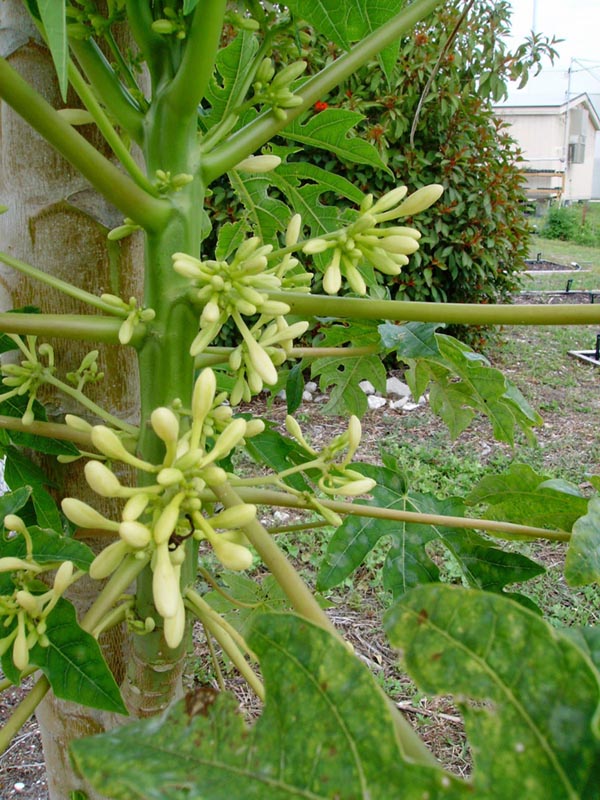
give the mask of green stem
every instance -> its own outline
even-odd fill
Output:
[[[124,603],[108,612],[90,632],[97,640],[103,632],[120,624],[126,620],[128,610],[132,609],[134,604],[133,598],[129,601]]]
[[[440,0],[416,0],[356,45],[303,84],[298,91],[303,101],[298,107],[287,111],[286,118],[280,122],[271,112],[265,113],[233,135],[228,140],[208,154],[204,163],[204,175],[208,184],[232,168],[244,158],[256,151],[289,123],[351,75],[361,66],[432,12],[440,5]]]
[[[69,43],[70,48],[77,60],[98,98],[111,113],[123,129],[139,144],[142,139],[143,114],[135,101],[119,80],[113,69],[98,45],[93,39],[83,40],[72,39]]]
[[[328,296],[274,291],[269,293],[270,299],[284,302],[289,305],[293,314],[312,316],[328,316],[346,318],[403,321],[415,321],[452,324],[481,325],[583,325],[600,323],[600,304],[578,305],[485,305],[368,299]]]
[[[19,75],[4,59],[0,59],[0,97],[9,105],[54,148],[62,155],[103,195],[128,217],[147,230],[155,230],[161,227],[169,217],[171,211],[169,202],[150,195],[100,153],[68,123],[61,118],[60,114]]]
[[[129,28],[147,65],[154,84],[162,72],[167,55],[168,48],[163,37],[153,32],[151,27],[153,20],[151,7],[147,0],[126,0],[126,14]]]
[[[541,538],[553,541],[569,541],[572,535],[568,532],[541,528],[500,521],[466,517],[450,516],[412,512],[348,502],[329,500],[319,498],[319,503],[338,513],[373,518],[450,527],[480,529],[496,535],[522,536],[532,538]],[[291,494],[259,489],[246,489],[241,486],[238,492],[240,501],[248,503],[314,510],[305,498]]]
[[[312,593],[262,524],[255,519],[243,527],[244,532],[261,557],[263,561],[276,579],[296,611],[337,637],[341,638],[339,634],[316,600]],[[210,487],[215,496],[226,507],[234,506],[244,502],[230,484],[225,483],[218,486]]]
[[[265,695],[263,684],[247,662],[242,653],[228,631],[222,625],[222,620],[215,620],[214,611],[203,599],[198,593],[189,589],[186,593],[187,606],[195,613],[206,629],[216,640],[258,697],[264,702]]]
[[[58,439],[64,441],[71,441],[83,449],[90,450],[93,446],[89,434],[74,429],[64,424],[47,422],[36,420],[27,426],[23,424],[20,417],[13,417],[0,415],[0,429],[11,430],[52,439]]]
[[[81,621],[80,625],[86,631],[90,632],[96,629],[102,622],[106,615],[112,611],[115,604],[145,567],[151,558],[147,555],[140,559],[131,555],[126,557],[103,588]]]
[[[196,8],[185,44],[185,51],[178,70],[168,90],[169,104],[176,113],[186,116],[195,112],[206,91],[210,79],[213,73],[215,60],[220,41],[226,4],[226,0],[204,0]]]
[[[32,335],[66,339],[98,342],[106,344],[119,344],[118,334],[122,322],[118,319],[108,317],[87,315],[37,314],[4,312],[0,314],[0,330],[5,333],[11,333],[21,335]],[[146,325],[140,324],[136,328],[130,344],[134,346],[138,344],[143,340],[146,329]]]
[[[142,112],[144,103],[140,100],[141,90],[137,83],[130,67],[125,60],[110,28],[104,34],[106,42],[117,65],[115,72],[117,79],[120,73],[125,79],[125,87],[126,95],[131,101],[136,103]],[[133,91],[133,97],[129,92]],[[135,101],[132,100],[135,96]]]
[[[134,437],[139,436],[139,429],[131,424],[127,423],[104,409],[85,396],[80,390],[70,386],[54,376],[46,370],[44,372],[44,379],[45,383],[50,384],[66,395],[74,399],[81,405],[93,414],[107,422],[108,424],[129,434]]]
[[[149,181],[134,159],[97,100],[93,92],[72,63],[69,63],[69,81],[86,108],[92,116],[101,133],[115,155],[136,183],[147,193],[154,196],[158,195],[156,188]]]
[[[125,318],[128,312],[118,309],[107,303],[97,296],[77,287],[70,283],[54,276],[5,253],[0,252],[0,260],[23,274],[55,289],[70,297],[111,315]]]
[[[5,724],[0,730],[0,754],[4,753],[13,738],[33,713],[50,688],[50,684],[45,676],[42,676],[19,704],[14,709]]]

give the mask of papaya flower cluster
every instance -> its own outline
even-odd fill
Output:
[[[165,407],[155,408],[150,417],[150,426],[164,445],[164,456],[160,464],[153,464],[130,453],[117,433],[104,425],[87,426],[92,443],[107,461],[92,459],[86,463],[84,470],[87,483],[100,496],[125,500],[118,521],[105,517],[89,505],[75,498],[67,498],[62,501],[63,512],[76,526],[111,531],[118,537],[96,556],[88,572],[93,579],[100,580],[109,577],[128,555],[141,558],[149,557],[153,576],[153,599],[158,614],[163,618],[165,639],[170,647],[176,647],[183,636],[185,613],[180,587],[181,568],[186,558],[185,540],[191,537],[208,542],[218,560],[228,569],[243,570],[250,566],[253,558],[241,528],[256,516],[256,506],[243,504],[206,517],[200,495],[205,486],[218,486],[228,478],[226,472],[216,464],[247,438],[264,430],[263,421],[234,418],[230,406],[222,405],[223,396],[216,393],[216,378],[212,369],[204,369],[196,380],[193,392],[190,425],[182,432],[181,418],[186,415]],[[132,487],[123,485],[110,467],[111,462],[124,462],[150,476],[146,485]],[[67,416],[66,423],[82,430],[88,424],[79,418]]]
[[[195,299],[204,305],[199,322],[199,331],[190,348],[191,355],[195,356],[203,352],[219,333],[225,323],[232,318],[241,336],[241,341],[231,354],[228,367],[236,374],[236,384],[229,401],[234,405],[261,391],[264,385],[275,385],[278,377],[277,369],[289,355],[294,339],[302,335],[308,327],[306,320],[288,324],[284,316],[291,310],[286,303],[269,299],[269,292],[281,290],[284,285],[307,288],[306,273],[298,274],[296,270],[299,262],[288,252],[270,267],[268,258],[273,250],[272,245],[262,245],[259,237],[251,237],[240,244],[231,261],[201,260],[184,253],[174,253],[173,258],[174,270],[192,282]],[[286,246],[292,246],[297,240],[301,225],[300,217],[296,215],[291,219],[286,235]],[[245,321],[247,317],[258,318],[250,325]],[[290,282],[285,280],[291,275]]]
[[[279,120],[286,120],[285,110],[296,107],[303,102],[302,98],[294,93],[291,89],[291,84],[303,74],[307,66],[306,61],[299,61],[286,65],[276,73],[273,61],[267,57],[262,61],[257,70],[253,86],[254,94],[251,102],[260,103],[269,106],[274,116]]]
[[[330,252],[331,257],[323,275],[323,289],[328,295],[338,294],[344,277],[352,291],[361,296],[367,293],[367,286],[359,269],[360,265],[369,264],[384,275],[397,276],[408,262],[408,257],[418,249],[421,235],[415,228],[404,226],[382,226],[383,223],[418,214],[438,200],[444,188],[438,184],[431,184],[416,191],[407,197],[407,186],[400,186],[388,192],[375,202],[371,194],[365,196],[356,220],[345,228],[322,237],[310,239],[303,247],[303,252],[309,255]]]
[[[10,573],[14,589],[12,593],[0,596],[0,617],[4,629],[11,629],[5,636],[0,635],[0,658],[12,648],[12,660],[16,668],[21,672],[28,667],[30,658],[29,653],[34,646],[48,647],[50,643],[47,634],[47,618],[67,588],[84,573],[74,569],[72,561],[65,561],[59,564],[47,563],[40,565],[33,559],[30,535],[22,519],[16,515],[10,514],[3,519],[5,528],[25,537],[27,544],[27,553],[25,558],[6,556],[0,559],[0,573]],[[52,585],[45,591],[40,593],[41,584],[38,579],[41,573],[50,570],[56,570]]]
[[[360,420],[354,414],[350,417],[347,430],[333,439],[328,445],[318,451],[308,443],[297,421],[289,414],[285,422],[287,431],[306,452],[310,458],[301,469],[321,472],[316,484],[324,493],[330,496],[340,495],[348,498],[368,493],[376,486],[376,481],[351,468],[350,465],[360,443],[362,432]],[[330,511],[315,499],[311,497],[311,502],[326,519],[336,526],[342,523],[338,515]]]
[[[136,326],[141,323],[149,322],[155,318],[155,310],[148,308],[139,308],[136,297],[131,297],[128,302],[123,301],[120,297],[110,294],[101,294],[101,300],[102,300],[117,311],[126,314],[125,318],[119,329],[118,337],[121,344],[125,345],[129,343],[133,336]]]

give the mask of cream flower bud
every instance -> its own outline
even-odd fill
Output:
[[[317,451],[312,448],[307,442],[298,423],[294,417],[290,415],[287,415],[285,421],[285,427],[288,432],[300,445],[312,455],[316,455]]]
[[[37,617],[40,612],[40,606],[37,599],[27,590],[20,590],[16,592],[15,598],[18,604],[32,617]]]
[[[376,484],[375,480],[368,478],[361,478],[363,479],[351,481],[340,486],[333,490],[333,493],[345,496],[355,496],[368,493],[373,489]]]
[[[4,517],[3,523],[4,522],[5,529],[14,531],[23,534],[27,532],[27,529],[23,520],[18,516],[14,514],[9,514]]]
[[[241,571],[251,567],[253,560],[252,553],[244,546],[222,539],[219,535],[210,540],[216,557],[226,568],[236,571]]]
[[[163,468],[158,474],[156,479],[158,484],[162,486],[169,486],[183,481],[184,477],[183,472],[177,468]]]
[[[296,244],[300,235],[302,226],[302,220],[301,215],[297,213],[292,216],[287,228],[285,238],[285,242],[286,248]]]
[[[27,644],[27,638],[24,625],[20,622],[16,638],[15,639],[12,652],[14,666],[20,671],[24,670],[29,665],[29,650]]]
[[[397,218],[401,216],[412,216],[418,214],[432,205],[437,201],[443,192],[443,186],[439,184],[433,184],[423,187],[411,194],[406,199],[396,210],[393,218]]]
[[[108,427],[101,425],[92,426],[91,434],[92,442],[97,449],[109,458],[127,462],[130,456],[118,436]]]
[[[153,596],[155,607],[162,618],[173,618],[177,613],[180,600],[180,589],[176,571],[170,560],[167,542],[157,546],[153,567]]]
[[[185,629],[185,607],[180,596],[176,614],[172,617],[165,617],[163,631],[165,640],[169,648],[174,649],[182,642]]]
[[[69,586],[74,572],[74,564],[70,561],[66,561],[61,564],[56,573],[53,584],[53,590],[55,594],[61,596]]]
[[[157,545],[161,545],[167,542],[175,529],[180,515],[180,506],[185,496],[183,492],[179,492],[165,507],[153,527],[153,538]]]
[[[278,377],[277,371],[266,351],[253,339],[249,337],[246,341],[249,357],[253,367],[264,382],[268,385],[272,385],[276,384]]]
[[[194,387],[192,401],[192,414],[195,421],[203,421],[211,409],[215,398],[216,388],[216,377],[214,371],[208,367],[202,370],[196,381]]]
[[[276,169],[281,163],[281,158],[274,155],[260,155],[258,156],[251,156],[238,163],[234,168],[235,170],[250,173],[265,173]]]
[[[118,530],[119,524],[106,518],[89,505],[75,498],[64,498],[61,503],[62,510],[70,521],[79,527],[86,528],[94,528],[114,531]]]
[[[65,417],[65,423],[70,427],[78,431],[88,433],[92,430],[92,425],[83,419],[75,415],[67,414]]]
[[[40,573],[41,569],[35,562],[30,562],[17,557],[8,556],[6,557],[0,558],[0,573],[4,573],[19,570],[27,570]]]
[[[245,434],[247,422],[241,418],[234,418],[217,439],[213,448],[206,458],[212,462],[226,456],[243,438]]]
[[[149,543],[151,539],[151,530],[145,525],[136,521],[122,521],[119,527],[119,535],[124,542],[135,549],[140,549],[146,547]]]
[[[132,496],[126,503],[122,511],[122,517],[123,521],[133,521],[138,519],[144,512],[149,502],[149,496],[144,493],[139,493]]]
[[[112,574],[122,561],[129,551],[129,547],[123,540],[119,539],[106,547],[98,554],[90,566],[89,571],[89,576],[94,580],[102,580]]]
[[[335,241],[329,241],[322,238],[316,238],[310,240],[303,246],[302,250],[305,254],[310,255],[320,253],[337,245]]]
[[[167,444],[171,444],[177,441],[179,436],[179,421],[177,416],[171,409],[164,407],[160,407],[153,410],[150,417],[151,426],[158,437]]]
[[[108,498],[120,496],[122,487],[118,479],[110,469],[104,464],[95,460],[88,461],[84,468],[84,474],[89,485],[97,494]]]
[[[374,214],[387,211],[395,207],[403,200],[406,195],[408,190],[406,186],[399,186],[384,194],[369,210],[371,214]]]
[[[239,504],[227,508],[209,520],[210,523],[213,528],[235,528],[242,527],[256,518],[257,509],[255,505],[249,504]]]

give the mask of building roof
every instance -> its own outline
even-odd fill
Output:
[[[526,113],[543,115],[564,114],[567,108],[571,109],[582,104],[588,109],[593,126],[596,130],[600,130],[600,95],[589,95],[584,92],[571,97],[568,102],[568,107],[564,95],[560,98],[555,95],[543,94],[538,95],[526,93],[515,93],[506,100],[493,106],[497,114],[511,116]]]

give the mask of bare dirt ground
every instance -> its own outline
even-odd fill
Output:
[[[495,351],[495,365],[505,370],[544,417],[544,424],[538,433],[538,457],[543,468],[555,476],[574,477],[586,489],[586,472],[600,473],[598,425],[600,406],[600,369],[577,361],[562,352],[533,370],[531,359],[518,356],[534,348],[540,352],[540,359],[549,359],[537,330],[513,329],[504,334],[506,345]],[[466,775],[469,769],[469,756],[459,714],[448,698],[431,698],[421,694],[399,669],[396,655],[388,645],[380,629],[381,602],[370,589],[368,580],[357,580],[362,596],[352,595],[347,604],[337,603],[330,613],[360,657],[386,686],[396,702],[440,759],[456,773]],[[509,447],[494,442],[487,422],[477,422],[454,443],[450,443],[443,424],[434,417],[426,405],[408,413],[378,410],[369,412],[363,422],[364,437],[359,458],[363,460],[377,460],[382,442],[397,442],[410,446],[433,446],[443,453],[467,454],[487,463],[502,454],[510,456]],[[0,760],[0,795],[1,799],[47,800],[43,755],[34,718],[26,725]],[[309,428],[312,441],[326,441],[345,427],[345,420],[320,415],[316,402],[300,409],[305,415],[302,425]],[[23,695],[24,688],[15,687],[0,695],[0,722],[4,722]],[[563,554],[553,547],[541,547],[538,555],[559,573]],[[549,606],[572,602],[567,594],[557,588],[555,596],[548,598]],[[269,415],[283,422],[286,404],[279,402],[270,410]],[[238,686],[240,699],[246,710],[253,714],[252,702]],[[264,410],[257,404],[256,412]]]

